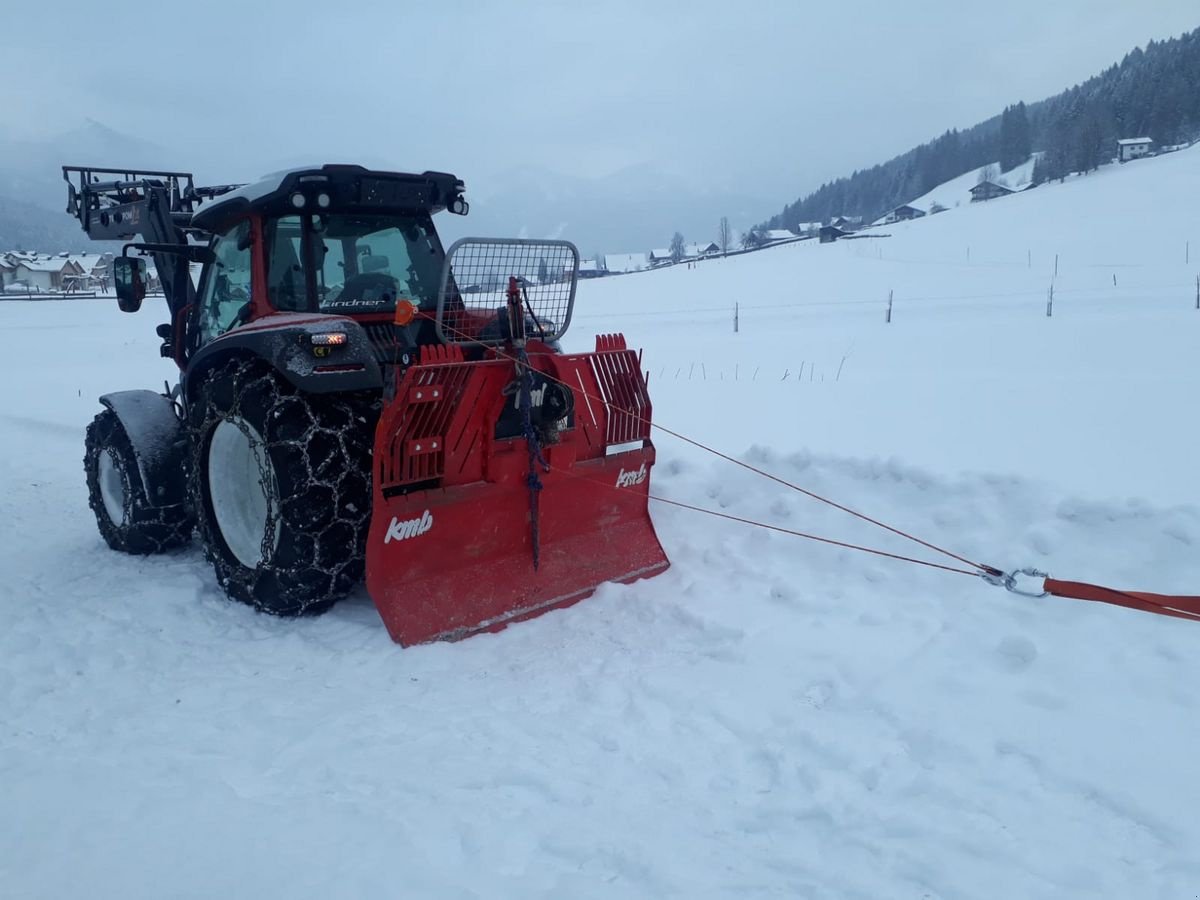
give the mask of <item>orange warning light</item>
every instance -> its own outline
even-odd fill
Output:
[[[415,317],[416,308],[409,300],[401,298],[397,302],[394,315],[394,324],[401,326],[405,326],[411,323]]]

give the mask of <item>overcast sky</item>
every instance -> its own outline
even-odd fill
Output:
[[[1200,25],[1197,0],[1011,0],[999,4],[958,0],[862,0],[853,3],[768,0],[708,2],[490,2],[390,0],[166,3],[78,0],[32,4],[0,31],[0,83],[6,86],[3,118],[11,132],[66,130],[88,116],[181,154],[163,165],[230,168],[222,177],[243,179],[279,162],[357,160],[455,171],[475,184],[524,163],[589,177],[643,164],[734,185],[750,178],[786,199],[826,179],[880,161],[952,127],[967,127],[1018,100],[1034,101],[1092,75],[1148,39],[1170,37]]]

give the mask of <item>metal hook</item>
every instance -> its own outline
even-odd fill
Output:
[[[1007,573],[997,570],[984,571],[980,576],[990,584],[1003,587],[1010,592],[1018,595],[1036,598],[1047,596],[1050,592],[1043,590],[1039,592],[1024,589],[1018,586],[1018,576],[1024,576],[1043,579],[1048,578],[1050,574],[1031,567],[1023,567]]]

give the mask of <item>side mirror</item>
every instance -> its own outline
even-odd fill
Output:
[[[143,258],[122,256],[113,259],[113,273],[119,308],[124,312],[134,313],[138,311],[146,294],[146,262]]]

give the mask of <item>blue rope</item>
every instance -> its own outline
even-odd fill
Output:
[[[539,493],[544,487],[538,472],[539,465],[545,473],[551,469],[542,453],[540,441],[532,423],[531,407],[532,403],[532,385],[533,379],[526,351],[522,348],[515,351],[521,368],[519,399],[522,416],[523,433],[527,443],[529,462],[529,469],[526,479],[530,494],[531,535],[534,570],[538,570],[540,559],[539,509]]]

